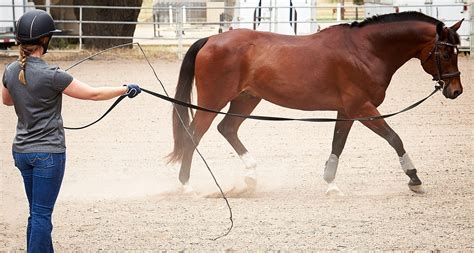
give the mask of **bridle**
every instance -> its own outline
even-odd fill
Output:
[[[439,45],[442,45],[452,47],[456,49],[456,52],[458,52],[458,46],[455,44],[450,43],[442,41],[439,41],[439,36],[440,35],[436,34],[435,41],[433,48],[429,53],[427,58],[426,59],[422,61],[422,66],[423,65],[430,59],[433,54],[435,55],[435,63],[437,74],[433,77],[433,81],[435,81],[440,85],[440,89],[443,89],[448,86],[451,81],[452,78],[461,76],[459,71],[448,73],[442,73],[441,61],[440,56],[440,52],[438,48]],[[442,79],[449,79],[448,83],[447,83]]]

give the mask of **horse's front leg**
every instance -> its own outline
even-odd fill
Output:
[[[353,121],[338,121],[335,125],[332,146],[332,150],[330,155],[326,163],[323,176],[324,180],[328,183],[328,188],[325,194],[332,195],[342,195],[342,193],[334,182],[335,180],[339,159],[340,156],[344,148],[348,135],[353,124]],[[340,111],[339,110],[337,118],[348,118],[346,114]]]
[[[414,166],[410,158],[403,147],[403,143],[401,139],[395,131],[388,125],[384,119],[377,119],[379,120],[362,121],[363,124],[377,134],[383,138],[394,148],[398,155],[401,166],[406,175],[410,178],[408,185],[411,190],[418,193],[423,193],[422,184],[421,180],[417,177],[417,171]],[[362,117],[379,116],[380,114],[376,107],[370,103],[366,103],[359,107],[359,112],[349,114],[352,117]]]

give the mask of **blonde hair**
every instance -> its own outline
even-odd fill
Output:
[[[24,85],[26,85],[25,71],[26,67],[26,63],[27,57],[43,47],[43,45],[47,43],[50,39],[48,37],[44,37],[39,39],[39,44],[20,44],[19,50],[20,56],[19,55],[20,69],[19,75],[18,77],[20,82]]]

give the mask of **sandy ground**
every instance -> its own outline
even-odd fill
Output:
[[[228,211],[222,199],[201,197],[218,191],[201,160],[195,155],[191,177],[197,196],[179,194],[178,165],[167,165],[163,158],[172,148],[171,105],[145,94],[124,102],[104,121],[86,130],[67,131],[68,159],[66,173],[54,214],[54,244],[57,251],[141,250],[323,250],[474,250],[474,230],[473,105],[474,61],[463,57],[459,63],[465,91],[457,100],[447,100],[439,93],[414,110],[387,120],[404,141],[405,146],[416,166],[427,192],[422,195],[413,194],[406,186],[408,179],[402,172],[396,154],[387,143],[359,123],[354,125],[340,163],[337,183],[346,196],[330,197],[325,196],[326,185],[322,178],[324,164],[330,153],[333,123],[281,123],[246,120],[239,135],[258,162],[259,185],[256,195],[230,199],[236,225],[230,235],[216,241],[208,240],[224,233],[229,226]],[[25,250],[25,226],[27,218],[27,203],[20,174],[13,165],[10,146],[14,134],[16,119],[13,109],[1,106],[0,159],[0,250]],[[133,82],[156,91],[162,91],[145,62],[139,59],[95,59],[70,70],[74,76],[93,85],[117,85]],[[387,99],[379,109],[385,113],[396,111],[429,94],[433,88],[430,77],[424,73],[418,61],[412,59],[397,72],[387,93]],[[200,148],[224,189],[241,184],[243,164],[216,129],[219,116],[201,143]],[[95,120],[112,102],[87,102],[64,98],[63,118],[66,126],[78,126]],[[296,117],[333,117],[334,112],[300,112],[262,102],[254,114]],[[174,93],[180,62],[153,58],[152,62],[170,93]],[[53,62],[67,68],[73,61]],[[2,58],[2,65],[10,60]]]

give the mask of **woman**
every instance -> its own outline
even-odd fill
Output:
[[[123,95],[133,98],[141,92],[139,86],[135,84],[130,84],[118,87],[92,87],[74,78],[69,74],[56,67],[49,65],[40,58],[46,53],[52,34],[57,32],[52,17],[46,12],[39,10],[34,10],[26,13],[20,18],[17,24],[16,38],[20,45],[20,58],[6,66],[3,77],[2,98],[4,105],[14,106],[18,119],[16,135],[12,146],[15,165],[21,172],[29,204],[29,214],[27,230],[27,252],[53,252],[51,233],[52,229],[51,216],[61,185],[65,167],[65,137],[61,115],[62,99],[62,93],[75,98],[89,100],[106,100]]]

